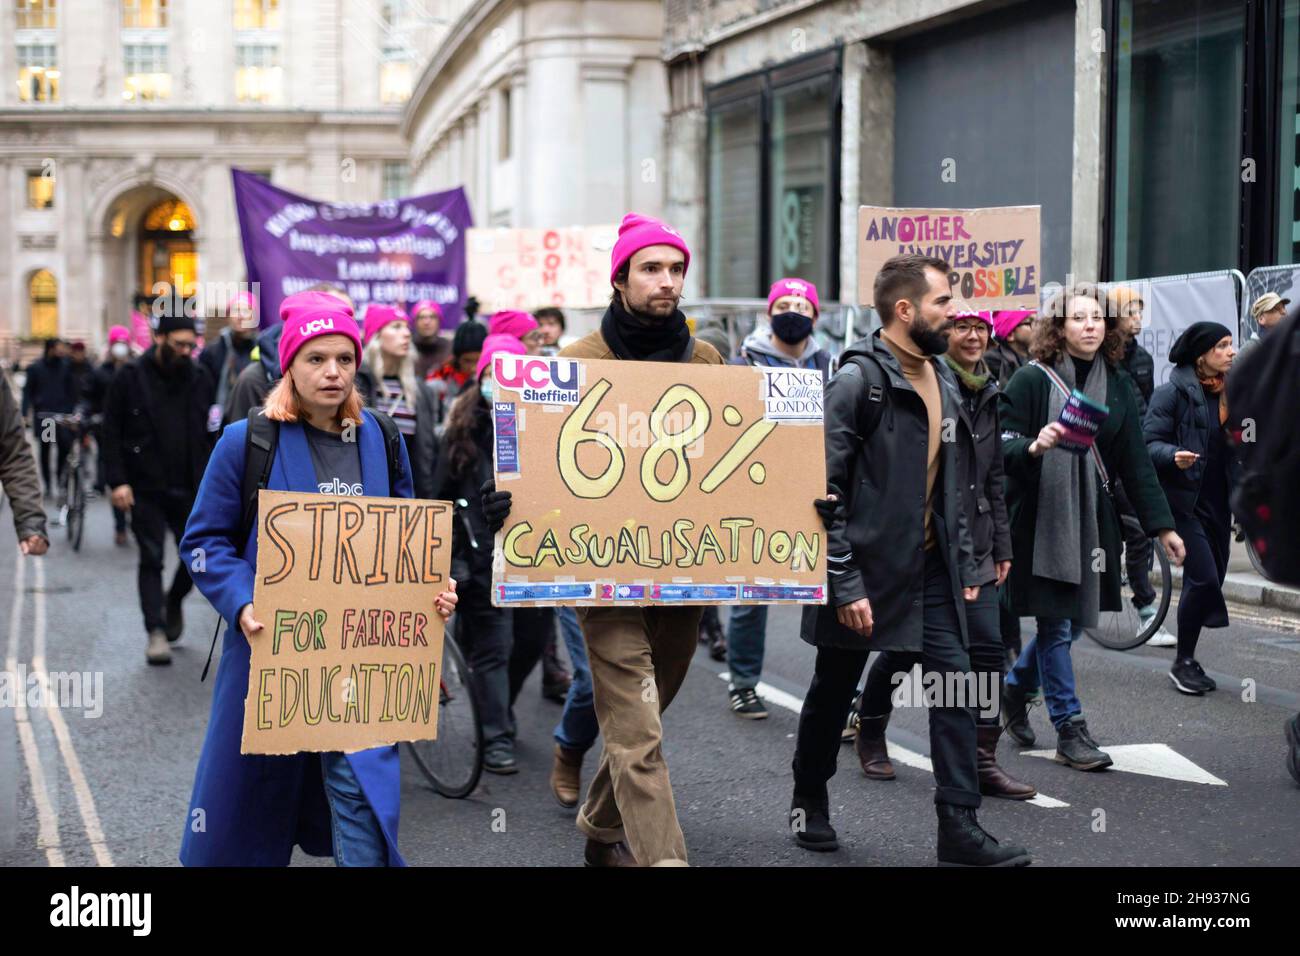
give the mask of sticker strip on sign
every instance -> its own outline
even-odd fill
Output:
[[[782,601],[798,601],[816,603],[823,603],[824,589],[820,586],[779,586],[745,585],[741,589],[741,600]]]
[[[497,585],[498,601],[502,603],[559,600],[595,600],[597,584],[592,583],[581,583],[559,584],[550,583],[516,584],[505,583]]]
[[[675,602],[704,600],[715,601],[736,599],[737,589],[736,585],[683,585],[666,584],[653,586],[651,597],[655,600]]]
[[[516,404],[512,402],[494,402],[496,447],[495,458],[496,471],[500,473],[519,474],[518,437],[516,414]]]

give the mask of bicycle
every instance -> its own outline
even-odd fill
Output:
[[[442,671],[436,739],[407,742],[407,747],[419,768],[437,792],[447,798],[461,799],[473,792],[481,776],[483,751],[482,728],[471,683],[470,672],[450,627],[444,636]]]
[[[1169,610],[1172,592],[1172,574],[1168,557],[1160,541],[1153,538],[1151,542],[1151,557],[1148,574],[1158,568],[1158,581],[1152,574],[1152,583],[1156,592],[1156,614],[1141,628],[1142,619],[1133,601],[1134,593],[1129,577],[1124,545],[1119,556],[1121,577],[1122,611],[1100,612],[1097,626],[1085,629],[1087,634],[1100,645],[1115,650],[1129,650],[1145,644],[1161,626]],[[1129,515],[1122,515],[1121,520],[1127,533],[1141,529],[1137,519]]]
[[[75,552],[79,552],[83,539],[87,486],[84,463],[89,457],[82,452],[89,449],[91,429],[101,420],[101,416],[82,417],[79,413],[46,415],[43,420],[52,422],[58,427],[66,427],[74,434],[66,461],[63,479],[63,503],[60,509],[60,519],[66,528],[69,542]]]

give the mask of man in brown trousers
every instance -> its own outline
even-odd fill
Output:
[[[46,516],[43,509],[40,483],[35,458],[27,441],[19,406],[5,374],[0,370],[0,483],[12,509],[15,529],[23,555],[43,555],[49,544],[46,528]]]
[[[687,856],[662,749],[662,714],[681,686],[694,653],[702,608],[696,606],[655,606],[647,607],[577,607],[589,657],[597,718],[604,744],[600,764],[577,818],[577,827],[586,837],[585,862],[590,866],[685,865]],[[691,254],[684,240],[671,226],[631,213],[624,218],[612,256],[611,281],[614,292],[599,329],[563,349],[558,355],[570,358],[724,364],[715,348],[692,337],[678,305]],[[495,533],[509,513],[510,493],[484,485],[484,510]]]

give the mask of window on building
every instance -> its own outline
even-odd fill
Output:
[[[251,30],[280,30],[280,0],[234,0],[234,27],[236,31]]]
[[[57,26],[57,0],[14,0],[16,16],[16,30],[54,30]]]
[[[56,281],[52,273],[47,270],[40,270],[33,274],[29,283],[29,330],[32,338],[52,338],[58,335],[58,302]]]
[[[123,99],[130,101],[148,101],[169,99],[171,92],[171,77],[168,65],[168,49],[166,42],[124,43],[124,79]]]
[[[409,185],[408,167],[406,163],[401,161],[385,161],[383,167],[382,198],[387,199],[396,199],[405,197],[408,193]]]
[[[23,102],[56,102],[58,98],[60,72],[57,66],[56,46],[51,43],[19,43],[16,48],[18,72],[17,81],[19,92],[19,99]]]
[[[764,297],[772,281],[792,274],[816,283],[823,300],[838,297],[839,186],[836,161],[839,147],[839,51],[833,51],[784,64],[707,91],[709,131],[707,220],[708,294],[714,297]]]
[[[1114,110],[1113,218],[1111,228],[1111,275],[1117,279],[1148,277],[1237,267],[1238,263],[1242,156],[1242,124],[1246,5],[1236,0],[1199,0],[1181,5],[1149,0],[1119,0]]]
[[[269,104],[282,102],[283,80],[283,71],[280,58],[280,47],[278,43],[254,42],[241,42],[237,40],[236,51],[236,72],[235,77],[237,102]]]
[[[512,155],[512,99],[510,87],[504,87],[499,91],[498,104],[498,161],[508,161]]]
[[[1276,263],[1300,263],[1300,0],[1287,0],[1284,11],[1280,46],[1282,79],[1279,111],[1280,169],[1278,202],[1279,212],[1279,226]]]
[[[53,208],[55,196],[55,178],[52,174],[52,166],[48,170],[27,170],[27,208],[40,210]]]
[[[402,104],[408,100],[413,89],[414,69],[413,61],[405,52],[384,50],[380,66],[380,101],[387,105]]]
[[[122,26],[126,29],[165,29],[168,25],[168,0],[122,0]]]

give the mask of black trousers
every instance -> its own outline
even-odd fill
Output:
[[[509,690],[508,667],[512,648],[514,610],[491,606],[490,580],[478,581],[471,577],[458,581],[458,599],[455,637],[467,660],[483,733],[485,751],[510,746],[512,734],[509,718]]]
[[[139,547],[138,591],[146,632],[164,628],[166,621],[162,581],[166,536],[169,529],[178,546],[195,498],[189,493],[157,492],[135,492],[131,524]],[[179,603],[191,589],[193,583],[189,571],[189,556],[182,553],[166,599],[170,603]]]
[[[1125,562],[1128,579],[1134,594],[1134,605],[1139,608],[1147,607],[1156,601],[1156,594],[1151,579],[1153,551],[1151,538],[1137,525],[1126,522],[1120,522],[1125,546]],[[1121,517],[1127,516],[1136,520],[1136,512],[1120,482],[1116,481],[1113,486],[1116,504]]]
[[[827,781],[834,775],[845,718],[871,651],[818,647],[814,675],[800,715],[793,768],[795,793],[819,799],[827,795]],[[976,761],[976,732],[973,711],[966,707],[941,706],[929,709],[931,755],[936,783],[935,802],[973,808],[980,806]],[[918,657],[926,673],[969,673],[970,657],[961,642],[960,626],[946,569],[934,549],[926,554],[923,618],[923,649]]]
[[[1177,615],[1177,653],[1179,657],[1194,657],[1201,630],[1205,627],[1227,627],[1229,622],[1222,586],[1227,571],[1231,535],[1230,516],[1198,509],[1193,515],[1175,514],[1175,528],[1185,545],[1186,552]]]
[[[997,726],[1001,695],[1001,684],[1005,662],[997,589],[992,582],[980,588],[978,599],[965,605],[969,640],[970,669],[977,676],[977,687],[982,694],[987,691],[987,699],[981,697],[976,712],[976,723]],[[859,705],[860,716],[879,717],[891,712],[893,704],[894,675],[908,671],[918,663],[923,663],[923,653],[888,651],[880,653],[869,669],[864,692]]]
[[[35,413],[34,418],[34,435],[38,448],[37,454],[44,491],[47,496],[62,493],[66,463],[74,437],[72,430],[65,426],[57,425],[53,428],[54,442],[42,440],[46,432],[42,413]],[[50,461],[51,456],[55,456],[56,464],[55,479],[52,484]]]
[[[548,607],[514,608],[514,637],[509,663],[509,703],[513,705],[524,682],[543,657],[548,641],[553,641],[555,634],[555,617],[554,608]]]

